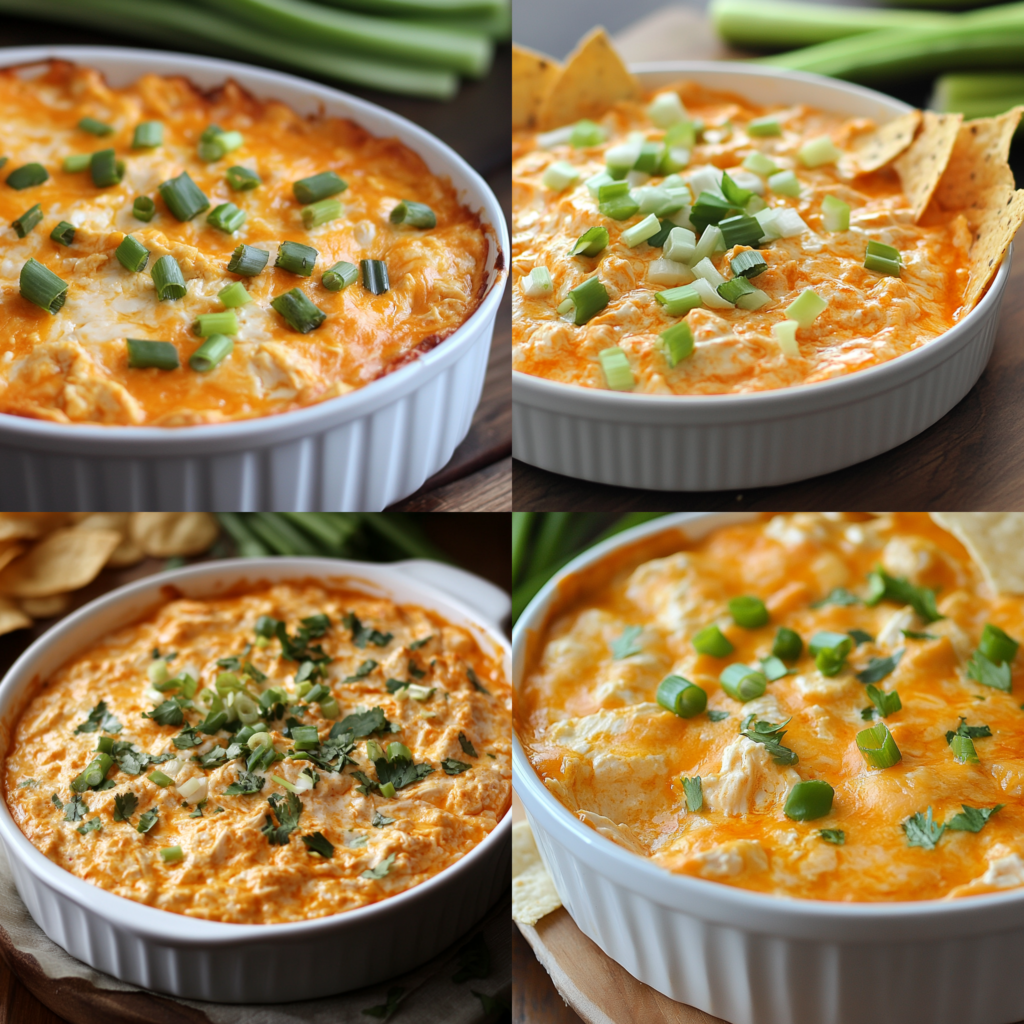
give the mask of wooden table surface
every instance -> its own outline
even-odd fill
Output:
[[[487,515],[448,514],[423,516],[424,529],[430,539],[464,568],[480,575],[506,590],[511,589],[511,569],[509,555],[510,520],[507,515]],[[32,996],[0,959],[0,1024],[67,1024]],[[89,586],[75,596],[75,607],[131,580],[160,571],[165,564],[162,560],[151,559],[126,569],[105,571]],[[57,620],[48,620],[36,624],[32,629],[18,631],[0,636],[0,677],[6,672],[25,648]],[[514,955],[519,958],[520,952],[518,944]],[[107,1024],[119,1024],[115,1019]]]
[[[392,509],[412,512],[453,511],[506,511],[511,509],[512,491],[511,440],[511,326],[510,300],[506,292],[505,303],[499,312],[482,397],[468,434],[447,465],[413,495],[394,505]],[[498,47],[492,72],[482,81],[464,81],[457,97],[448,103],[416,99],[352,86],[321,78],[324,83],[381,105],[417,123],[450,145],[483,175],[500,200],[508,218],[511,201],[511,171],[508,120],[494,114],[510,110],[510,46]],[[80,28],[4,16],[0,41],[2,47],[45,44],[121,45],[160,49],[153,44]],[[281,69],[296,74],[291,67]]]

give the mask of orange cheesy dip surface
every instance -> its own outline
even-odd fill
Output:
[[[470,633],[427,611],[311,582],[295,581],[210,600],[172,600],[154,614],[101,640],[43,683],[18,720],[4,771],[4,796],[21,831],[54,863],[103,889],[154,907],[208,920],[259,924],[312,919],[370,904],[416,886],[461,859],[492,831],[511,805],[510,691],[500,662],[484,653]]]
[[[111,88],[98,72],[55,61],[37,74],[11,69],[0,72],[0,159],[0,337],[0,412],[71,423],[171,426],[236,420],[286,411],[349,393],[415,358],[452,334],[475,311],[484,290],[488,236],[477,216],[461,205],[449,180],[432,175],[419,155],[395,139],[375,137],[351,121],[323,116],[302,117],[280,102],[257,100],[233,83],[204,94],[185,79],[147,75],[125,88]],[[232,310],[237,322],[222,331],[234,346],[213,368],[189,363],[204,341],[198,316]],[[53,313],[24,298],[24,267],[35,259],[67,285],[62,306]],[[201,211],[181,221],[163,199],[160,186],[185,174],[198,192]],[[177,368],[129,365],[127,338],[170,343],[164,354]],[[152,274],[161,257],[175,260],[187,289],[183,297],[159,299]],[[297,287],[317,325],[297,329],[270,302]],[[310,193],[296,194],[293,184],[330,171],[344,182],[310,214]],[[391,213],[405,200],[425,205],[434,214],[435,226],[391,222]],[[95,182],[93,154],[106,150],[124,166],[121,181],[102,185]],[[266,265],[252,277],[227,270],[234,251],[248,245]],[[383,261],[390,284],[376,295],[358,273],[364,260]],[[141,270],[122,264],[116,253],[128,234],[149,254]],[[296,272],[275,265],[285,241],[312,248]],[[355,268],[345,288],[331,291],[320,279],[340,260]],[[11,174],[36,163],[47,180],[13,188]],[[159,144],[143,146],[135,131],[154,121]],[[237,281],[248,291],[248,298],[237,289],[223,300],[222,290]]]
[[[675,530],[618,553],[574,582],[570,576],[547,628],[538,636],[518,700],[517,725],[534,768],[554,797],[598,833],[671,871],[775,895],[842,901],[890,901],[969,896],[1024,885],[1024,723],[1017,639],[1024,637],[1024,598],[995,595],[959,541],[918,512],[880,516],[800,513],[721,528],[694,543]]]
[[[568,384],[652,394],[705,395],[760,391],[822,381],[894,359],[945,332],[962,315],[972,234],[963,215],[928,215],[918,224],[893,168],[858,174],[854,145],[876,128],[869,119],[847,119],[806,106],[765,108],[743,97],[710,91],[686,82],[640,102],[618,101],[602,119],[542,134],[523,130],[514,135],[514,369]],[[869,241],[898,250],[899,276],[864,267]],[[718,287],[744,276],[752,290],[738,296]],[[809,289],[820,299],[792,312],[789,306]],[[697,293],[684,302],[672,291],[687,286]],[[754,249],[754,267],[732,262]],[[585,248],[585,233],[607,231]],[[734,219],[721,235],[715,224]]]

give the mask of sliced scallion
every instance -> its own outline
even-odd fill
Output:
[[[659,228],[658,232],[646,239],[647,244],[653,248],[661,248],[668,240],[675,226],[671,220],[664,218],[659,218]]]
[[[679,226],[673,227],[663,247],[665,258],[678,262],[689,263],[696,251],[696,237],[693,231]]]
[[[227,202],[217,206],[208,214],[207,224],[223,232],[230,234],[239,229],[244,224],[247,214],[233,203]]]
[[[337,194],[348,188],[347,183],[332,170],[328,170],[307,178],[301,179],[293,183],[293,192],[297,200],[303,204],[309,204]]]
[[[755,290],[745,277],[739,276],[718,285],[716,290],[721,297],[727,301],[734,304],[744,295],[752,294]]]
[[[119,184],[123,177],[125,169],[124,162],[117,159],[114,149],[105,149],[93,154],[90,163],[90,171],[94,185],[98,187],[109,187]]]
[[[655,300],[664,307],[666,313],[673,316],[683,316],[692,309],[699,307],[702,303],[700,295],[692,285],[685,285],[655,293]]]
[[[657,94],[646,110],[647,116],[659,128],[666,129],[679,122],[687,120],[688,114],[677,92],[670,91]]]
[[[304,227],[308,230],[330,222],[340,217],[343,209],[340,200],[333,198],[328,198],[303,207],[301,211],[301,216]]]
[[[151,274],[160,301],[181,299],[186,293],[187,287],[179,265],[174,257],[170,255],[165,255],[156,261],[152,269]]]
[[[137,219],[144,222],[150,222],[155,214],[156,209],[154,200],[148,196],[137,196],[133,203],[133,216]]]
[[[168,371],[177,369],[180,365],[177,350],[171,342],[134,339],[128,338],[126,342],[128,357],[128,365],[132,368],[155,368]]]
[[[893,247],[877,241],[871,240],[867,244],[864,267],[870,270],[897,277],[901,277],[901,257],[899,251]]]
[[[838,161],[842,153],[827,135],[809,141],[803,144],[798,151],[798,158],[805,167],[814,168]]]
[[[192,355],[189,360],[190,367],[197,372],[205,373],[211,371],[233,351],[233,339],[224,334],[213,334],[208,336],[204,342]]]
[[[828,306],[828,302],[811,289],[805,289],[798,298],[785,309],[788,318],[797,322],[801,328],[807,329],[814,321]]]
[[[280,244],[274,266],[298,275],[308,277],[312,275],[319,253],[315,248],[299,243],[291,241],[285,241]]]
[[[165,787],[173,784],[174,780],[163,772],[157,769],[146,777],[156,785],[163,787]]]
[[[741,215],[722,219],[718,224],[727,249],[737,245],[756,245],[762,238],[764,234],[761,224],[753,217]]]
[[[734,649],[733,645],[721,631],[717,624],[712,624],[699,631],[692,639],[692,644],[699,654],[720,658],[728,656]]]
[[[321,325],[326,319],[326,314],[321,310],[298,288],[294,288],[276,297],[271,301],[271,305],[285,320],[292,328],[300,333],[307,333]]]
[[[61,279],[47,267],[31,257],[21,269],[19,283],[22,297],[52,314],[56,314],[64,305],[69,285]]]
[[[878,768],[887,768],[891,767],[900,761],[902,756],[888,728],[884,722],[877,722],[874,726],[857,733],[856,740],[858,748],[870,766]]]
[[[822,199],[822,218],[825,229],[831,232],[849,231],[851,207],[846,203],[834,196],[829,194]]]
[[[538,266],[522,279],[522,285],[523,293],[530,297],[538,297],[552,294],[553,284],[549,270],[544,266]]]
[[[43,212],[40,204],[36,204],[27,210],[12,222],[11,226],[15,231],[19,238],[24,238],[43,218]]]
[[[636,214],[639,210],[639,204],[628,193],[599,203],[599,211],[604,216],[616,220],[625,220]]]
[[[75,226],[65,221],[61,221],[51,231],[50,238],[54,241],[65,246],[69,246],[73,243],[76,230]]]
[[[660,232],[661,226],[657,216],[650,214],[641,221],[623,232],[621,238],[630,248],[634,248]]]
[[[605,131],[600,125],[589,119],[581,119],[572,126],[568,141],[573,148],[584,148],[597,146],[604,142],[607,137]]]
[[[137,239],[130,235],[126,235],[115,251],[115,255],[119,262],[128,270],[136,273],[142,271],[147,265],[150,253]]]
[[[20,190],[47,182],[49,176],[44,166],[38,163],[30,163],[12,170],[6,179],[7,185],[16,190]]]
[[[577,182],[580,174],[579,169],[566,161],[558,161],[548,166],[542,177],[542,184],[547,188],[555,192],[560,192],[564,191]]]
[[[252,277],[262,273],[269,260],[269,251],[241,244],[234,251],[227,267],[228,271],[243,276]]]
[[[161,848],[159,854],[163,862],[168,864],[180,862],[185,857],[181,846],[171,846],[173,847]]]
[[[253,190],[262,184],[262,180],[257,173],[243,166],[236,165],[227,169],[225,176],[229,187],[236,191],[246,191]]]
[[[159,121],[140,122],[134,129],[132,147],[136,149],[149,149],[158,147],[163,144],[163,124]]]
[[[834,789],[827,781],[814,779],[798,782],[792,787],[784,806],[784,814],[791,819],[797,821],[805,821],[817,819],[827,815],[831,812],[834,796]]]
[[[755,311],[773,300],[770,295],[754,287],[750,292],[741,295],[735,300],[735,304],[739,307],[751,311]]]
[[[390,285],[387,267],[384,261],[380,260],[365,259],[360,261],[361,282],[364,289],[376,295],[383,294],[389,290]]]
[[[202,134],[197,149],[199,157],[206,162],[211,162],[221,159],[228,153],[242,146],[244,142],[243,136],[238,131],[225,131],[216,125],[209,125]]]
[[[743,168],[759,175],[765,177],[778,173],[779,169],[773,161],[767,156],[759,151],[754,151],[744,158],[742,165]]]
[[[610,298],[604,285],[598,277],[592,277],[570,290],[567,297],[572,301],[574,313],[573,322],[577,325],[585,324],[608,305]]]
[[[661,346],[670,367],[674,368],[677,364],[691,355],[694,349],[694,341],[691,328],[688,323],[684,320],[663,331],[659,336]]]
[[[757,276],[767,269],[767,264],[762,254],[756,250],[752,249],[740,253],[729,261],[734,276],[742,276],[749,279]]]
[[[97,119],[88,116],[82,118],[78,123],[77,127],[82,130],[97,136],[105,136],[111,134],[115,131],[114,127],[108,124],[102,122]]]
[[[222,311],[198,315],[193,325],[193,333],[201,337],[209,337],[216,334],[233,335],[238,333],[239,327],[236,314],[232,308]]]
[[[170,212],[181,222],[187,221],[209,208],[210,201],[194,182],[185,170],[179,175],[160,184],[159,191]]]
[[[746,133],[752,137],[761,137],[780,136],[782,133],[777,117],[771,115],[754,119],[747,124],[746,129]]]
[[[800,184],[793,170],[785,170],[769,176],[767,183],[769,188],[775,193],[793,198],[800,198]]]
[[[630,195],[630,184],[626,181],[612,181],[599,186],[597,198],[603,203],[626,196]]]
[[[759,597],[746,595],[730,599],[728,603],[729,612],[736,624],[742,628],[753,629],[766,625],[769,621],[769,613],[763,601]]]
[[[436,216],[432,209],[427,205],[407,200],[403,200],[390,212],[389,219],[392,224],[406,224],[423,229],[435,228],[436,224]]]
[[[237,308],[245,305],[252,301],[252,297],[241,282],[233,282],[223,288],[218,293],[218,297],[225,307],[230,308]]]
[[[743,663],[734,663],[726,668],[720,675],[720,683],[727,694],[734,699],[741,702],[747,702],[763,695],[767,685],[767,679],[763,672],[753,669]]]
[[[88,154],[72,154],[65,157],[62,163],[62,170],[67,173],[76,173],[84,171],[90,167],[92,153]]]
[[[331,291],[342,291],[356,281],[359,276],[359,268],[354,264],[340,260],[323,273],[321,282],[324,287]]]
[[[796,338],[796,332],[800,324],[794,320],[788,319],[772,325],[772,333],[782,352],[788,356],[800,356],[799,348]]]
[[[607,229],[603,227],[592,227],[582,234],[577,240],[569,252],[570,257],[582,255],[591,257],[596,256],[608,245],[609,237]]]
[[[636,385],[626,352],[620,346],[613,346],[600,351],[599,360],[609,389],[623,391],[630,390]]]
[[[707,703],[706,691],[681,676],[670,675],[659,684],[656,694],[656,700],[659,705],[680,717],[690,718],[704,711]]]
[[[959,764],[978,764],[979,760],[972,737],[958,734],[953,736],[950,741],[950,745],[954,761]]]

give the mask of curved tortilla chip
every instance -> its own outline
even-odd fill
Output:
[[[990,587],[997,593],[1024,594],[1024,512],[935,512],[929,514],[933,521],[956,537],[966,548]]]
[[[513,919],[528,926],[535,925],[540,919],[561,906],[561,900],[542,861],[528,822],[523,821],[513,824],[512,911]]]
[[[514,44],[512,50],[512,130],[536,128],[538,112],[543,101],[562,70],[561,64],[556,60]]]
[[[131,538],[147,555],[162,558],[195,555],[207,550],[215,541],[219,533],[218,521],[210,514],[202,512],[142,512],[133,514],[131,521]]]
[[[0,597],[0,634],[5,634],[15,630],[32,626],[33,621],[12,602]]]
[[[857,173],[869,173],[879,169],[889,163],[911,144],[921,119],[921,112],[915,109],[891,121],[856,141],[853,147]]]
[[[615,102],[636,98],[640,95],[637,83],[615,51],[605,30],[599,26],[585,37],[570,56],[560,74],[550,87],[541,105],[538,118],[538,128],[550,129],[573,123],[584,118],[599,119]]]
[[[0,574],[0,593],[19,598],[45,597],[77,589],[88,584],[97,576],[121,541],[121,534],[115,531],[103,530],[82,530],[71,527],[57,530],[47,536],[24,555],[10,563]]]
[[[962,114],[937,114],[931,111],[925,111],[922,129],[907,149],[896,160],[894,166],[900,178],[903,189],[913,211],[915,223],[919,220],[932,197],[948,165],[962,121]]]

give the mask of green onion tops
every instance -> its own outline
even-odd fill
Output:
[[[338,199],[328,198],[306,206],[302,208],[301,215],[304,227],[308,230],[330,222],[342,216],[342,204]]]
[[[106,136],[114,133],[114,127],[91,117],[83,117],[78,123],[78,128],[91,134],[98,136]]]
[[[115,251],[115,255],[120,263],[128,270],[132,272],[140,272],[145,268],[149,260],[150,252],[136,239],[130,235],[126,235]]]
[[[31,207],[12,222],[11,226],[15,231],[19,238],[24,238],[32,231],[35,226],[39,224],[43,217],[41,205],[37,204]]]
[[[694,341],[691,328],[685,321],[681,321],[662,332],[659,336],[660,344],[670,367],[674,367],[691,355],[694,349]]]
[[[47,267],[33,258],[25,263],[20,273],[20,293],[25,299],[54,315],[63,307],[69,286]]]
[[[212,334],[206,338],[205,342],[190,356],[189,364],[192,369],[201,373],[206,373],[212,370],[231,354],[233,347],[233,340],[225,334]]]
[[[609,304],[610,298],[603,282],[596,276],[585,281],[569,291],[567,298],[572,303],[573,321],[576,325],[585,324]]]
[[[171,213],[180,221],[184,222],[190,220],[210,207],[210,201],[195,184],[186,170],[176,177],[162,183],[159,187],[160,194]]]
[[[47,170],[39,163],[30,163],[19,167],[10,172],[6,179],[6,184],[13,189],[20,190],[39,185],[47,181],[49,177]]]
[[[796,783],[791,790],[784,806],[784,814],[792,820],[801,821],[814,820],[828,815],[832,808],[834,793],[832,786],[824,780],[807,780]]]
[[[569,252],[570,256],[582,255],[592,257],[597,255],[608,245],[609,235],[606,228],[598,226],[590,228],[579,237]]]
[[[93,154],[90,163],[90,171],[94,185],[101,188],[114,186],[120,183],[125,173],[125,163],[117,158],[113,149],[106,149]]]
[[[293,192],[297,200],[303,204],[310,204],[337,194],[345,190],[349,186],[335,172],[329,170],[293,183]]]
[[[681,717],[690,718],[704,711],[707,703],[707,693],[700,687],[680,676],[671,675],[662,681],[657,690],[656,700],[659,705]]]
[[[244,145],[244,137],[238,131],[225,131],[217,125],[210,125],[205,129],[200,138],[197,150],[200,159],[206,162],[213,162],[223,158],[228,153]]]
[[[360,261],[360,269],[363,288],[375,295],[383,294],[390,289],[389,276],[385,262],[381,260],[365,259]]]
[[[174,345],[170,342],[133,339],[129,338],[126,342],[129,367],[138,369],[147,368],[154,368],[167,371],[177,369],[180,365],[177,351]]]
[[[174,257],[170,255],[165,255],[155,262],[151,272],[158,298],[162,300],[176,300],[181,298],[186,294],[187,288],[181,269]]]
[[[886,725],[882,722],[877,722],[874,726],[857,733],[856,740],[858,748],[869,765],[876,768],[886,768],[891,767],[900,761],[902,756],[893,738]]]
[[[246,213],[234,204],[229,202],[218,205],[207,215],[207,223],[212,227],[229,234],[234,232],[241,228],[246,219]]]
[[[319,254],[315,248],[299,243],[291,241],[285,241],[280,244],[274,266],[288,271],[297,275],[308,277],[313,273]]]
[[[243,306],[251,302],[252,298],[249,293],[241,282],[233,282],[223,288],[218,293],[218,297],[225,307],[230,308],[235,308]]]
[[[620,346],[613,346],[602,350],[599,354],[599,359],[607,386],[610,390],[625,391],[630,390],[634,387],[635,382],[626,352]]]
[[[62,171],[69,173],[78,173],[89,169],[91,163],[92,153],[87,154],[73,154],[66,156],[62,162]]]
[[[261,273],[269,262],[269,251],[242,244],[235,249],[227,266],[227,271],[251,278]]]
[[[767,679],[763,672],[751,668],[741,663],[734,663],[726,668],[720,675],[720,683],[727,694],[734,699],[741,702],[746,702],[757,698],[764,694],[767,684]]]
[[[215,334],[234,335],[238,333],[239,327],[236,314],[232,308],[227,310],[213,313],[199,314],[193,326],[193,333],[201,337],[209,337]]]
[[[278,296],[271,301],[271,305],[284,319],[292,328],[300,333],[307,333],[320,326],[326,319],[326,314],[321,310],[298,288],[294,288]]]
[[[747,629],[753,629],[766,625],[769,621],[769,613],[763,601],[759,598],[752,596],[740,596],[729,600],[728,605],[730,614],[737,625]]]
[[[422,229],[428,229],[436,227],[436,216],[429,206],[408,200],[403,200],[390,212],[389,221],[394,224],[405,224]]]
[[[899,251],[893,247],[876,241],[872,240],[867,243],[864,265],[865,269],[871,270],[889,276],[900,277],[902,260]]]
[[[146,149],[157,148],[163,144],[163,123],[158,121],[149,121],[138,124],[134,130],[132,148],[137,149]]]
[[[235,191],[249,191],[255,189],[262,184],[262,180],[257,173],[243,166],[234,166],[227,169],[225,177],[230,188]]]
[[[74,240],[76,229],[73,225],[65,221],[60,221],[53,229],[50,234],[51,239],[61,245],[70,246]]]
[[[699,631],[692,639],[692,644],[698,653],[719,658],[725,657],[732,653],[734,649],[732,644],[717,625],[713,624]]]
[[[155,202],[148,196],[140,196],[135,198],[132,211],[135,218],[146,223],[150,222],[154,217],[156,210]]]
[[[322,274],[321,284],[330,291],[342,291],[357,280],[359,276],[359,268],[354,264],[340,260]]]

